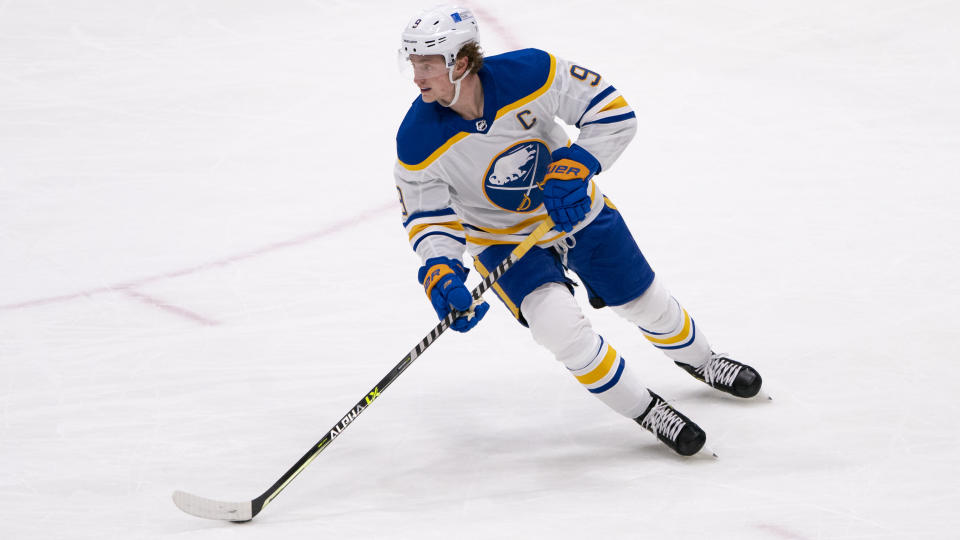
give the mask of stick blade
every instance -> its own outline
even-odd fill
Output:
[[[201,497],[181,491],[174,491],[173,496],[173,501],[176,506],[186,513],[202,518],[240,522],[248,521],[253,518],[252,501],[248,501],[239,503],[218,501]]]

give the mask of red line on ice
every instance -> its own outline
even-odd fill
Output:
[[[318,231],[288,240],[275,243],[253,250],[199,265],[135,280],[58,296],[34,299],[0,306],[0,310],[11,310],[62,302],[109,292],[124,292],[128,294],[139,294],[132,291],[133,288],[149,283],[192,274],[217,267],[221,267],[282,249],[301,245],[355,225],[367,218],[395,207],[395,202],[390,202],[349,218],[334,223]],[[501,38],[509,49],[516,49],[521,46],[514,35],[489,11],[471,3],[471,9],[478,15],[484,26],[489,28]],[[186,310],[180,315],[207,320]],[[155,304],[169,310],[179,309],[167,304],[157,303]]]
[[[764,530],[780,538],[787,540],[809,540],[809,537],[798,534],[782,526],[770,523],[761,523],[753,525],[755,528]]]
[[[153,282],[189,275],[208,270],[225,266],[280,250],[305,244],[331,234],[339,232],[359,224],[365,220],[391,209],[396,209],[397,204],[394,200],[366,211],[330,224],[319,230],[290,239],[266,245],[252,250],[194,266],[120,283],[58,296],[39,298],[0,306],[0,310],[12,310],[63,302],[104,293],[120,292],[129,293],[131,289]]]
[[[187,309],[179,307],[132,289],[122,289],[125,294],[142,302],[181,317],[186,318],[207,326],[212,326],[219,325],[219,322],[205,317]]]
[[[508,49],[513,50],[521,48],[521,46],[515,37],[492,13],[472,2],[468,4],[470,9],[478,16],[478,21],[483,27],[492,29],[504,42]]]

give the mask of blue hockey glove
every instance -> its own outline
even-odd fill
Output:
[[[460,262],[446,257],[437,257],[428,259],[418,272],[418,279],[423,285],[427,295],[440,319],[444,319],[453,309],[468,312],[457,319],[450,325],[452,329],[459,332],[466,332],[473,328],[483,317],[489,308],[489,304],[484,301],[475,306],[470,292],[466,287],[464,283],[468,272]]]
[[[555,229],[565,232],[570,232],[576,224],[583,220],[590,211],[591,203],[589,192],[589,180],[600,167],[599,162],[583,148],[575,145],[569,147],[562,147],[553,152],[552,157],[553,161],[549,166],[544,177],[544,204],[548,213],[555,223]]]

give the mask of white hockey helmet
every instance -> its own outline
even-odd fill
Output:
[[[464,44],[478,39],[478,26],[475,18],[469,9],[450,5],[439,5],[420,12],[409,21],[403,31],[400,51],[406,60],[410,55],[443,55],[447,68],[452,68],[456,61],[456,55]]]

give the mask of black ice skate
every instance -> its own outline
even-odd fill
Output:
[[[690,456],[697,453],[704,445],[706,438],[705,432],[698,426],[685,416],[677,411],[664,400],[653,392],[648,390],[652,399],[651,403],[642,415],[634,419],[640,426],[652,432],[664,443],[677,453],[684,456]]]
[[[756,370],[749,366],[731,359],[724,354],[711,353],[710,359],[702,366],[695,368],[687,364],[676,362],[675,363],[696,378],[712,387],[737,397],[750,398],[757,395],[762,385],[762,378]]]

